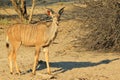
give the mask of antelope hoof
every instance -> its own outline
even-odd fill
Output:
[[[14,72],[10,72],[11,76],[13,73]]]
[[[15,74],[17,75],[21,75],[21,71],[19,71]]]
[[[34,75],[36,75],[36,73],[34,72],[31,73]]]
[[[36,73],[32,73],[32,75],[36,75]]]
[[[49,75],[51,75],[51,72],[48,72]]]
[[[16,73],[16,75],[21,75],[20,71],[19,73]]]
[[[49,69],[48,68],[47,73],[50,75],[51,74],[51,70]]]
[[[20,73],[16,73],[16,75],[22,75]]]

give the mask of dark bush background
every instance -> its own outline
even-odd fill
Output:
[[[85,3],[89,6],[81,11],[84,13],[80,14],[88,19],[87,20],[86,23],[84,20],[85,24],[89,24],[88,25],[86,28],[84,25],[82,26],[84,29],[88,29],[90,31],[87,35],[86,34],[84,38],[81,38],[79,34],[79,38],[78,36],[77,39],[74,43],[74,45],[82,45],[82,47],[86,48],[88,50],[100,50],[105,51],[103,50],[108,51],[120,51],[120,1],[118,0],[99,0],[95,1],[91,0],[91,1]],[[81,47],[80,47],[75,48],[79,51]]]

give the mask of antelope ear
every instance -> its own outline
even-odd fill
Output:
[[[47,8],[47,15],[51,16],[54,12],[52,9]]]
[[[51,16],[50,15],[50,10],[47,10],[47,15]]]
[[[64,8],[66,7],[64,7],[62,8],[58,11],[59,16],[60,15],[64,12]]]

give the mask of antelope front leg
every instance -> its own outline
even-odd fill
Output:
[[[40,50],[39,47],[36,47],[35,59],[34,61],[33,70],[32,72],[35,76],[35,72],[38,61],[39,55]]]
[[[48,74],[51,74],[49,63],[49,52],[48,48],[44,48],[45,56],[46,64],[47,66],[47,70]]]

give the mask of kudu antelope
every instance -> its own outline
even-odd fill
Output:
[[[60,9],[57,13],[52,10],[53,9],[48,9],[47,14],[48,12],[48,15],[52,17],[52,22],[49,26],[44,23],[39,23],[41,24],[34,26],[36,25],[31,26],[33,25],[21,24],[16,24],[8,28],[7,33],[7,38],[6,47],[10,48],[9,47],[9,43],[11,48],[8,56],[10,71],[11,75],[13,72],[13,61],[15,66],[15,67],[18,74],[20,74],[20,71],[17,64],[16,59],[16,53],[18,49],[20,46],[21,45],[31,46],[35,46],[36,51],[35,54],[35,58],[33,67],[32,72],[34,74],[35,74],[36,68],[38,61],[39,53],[41,49],[42,48],[45,54],[46,63],[47,67],[47,71],[49,75],[51,72],[49,66],[49,61],[48,57],[49,53],[48,50],[49,52],[48,48],[51,43],[51,40],[52,42],[56,34],[58,28],[58,24],[60,17],[64,10],[64,7]]]

